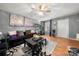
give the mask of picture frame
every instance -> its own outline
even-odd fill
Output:
[[[33,27],[33,23],[31,19],[27,18],[25,18],[24,25],[27,27]]]
[[[10,16],[9,21],[9,25],[15,27],[19,27],[24,26],[24,17],[19,15],[11,14],[10,14],[9,18]]]

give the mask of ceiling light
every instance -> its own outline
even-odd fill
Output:
[[[32,4],[32,10],[33,10],[39,14],[40,15],[44,15],[44,13],[49,12],[50,12],[50,11],[47,4]]]
[[[38,4],[36,5],[32,4],[32,9],[39,11],[47,11],[48,9],[48,5],[46,4]]]

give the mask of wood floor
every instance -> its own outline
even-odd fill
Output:
[[[57,42],[57,44],[55,49],[52,53],[53,56],[68,56],[68,49],[70,46],[74,47],[79,48],[79,41],[74,40],[65,38],[56,37],[44,35],[43,37],[48,39],[49,40]]]

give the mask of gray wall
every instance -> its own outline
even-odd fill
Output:
[[[9,26],[9,13],[4,11],[1,11],[0,9],[0,32],[5,32],[9,31],[22,30],[35,29],[32,27],[13,27]],[[37,24],[38,22],[35,21]],[[34,20],[32,21],[34,22]]]
[[[52,18],[52,20],[56,20],[56,23],[59,19],[60,20],[68,19],[69,21],[69,27],[68,25],[69,29],[69,38],[76,38],[76,34],[79,33],[79,13],[77,14],[69,15],[61,17],[56,18]],[[48,20],[47,19],[47,21],[48,21]],[[60,26],[61,26],[61,25],[60,24]]]
[[[70,17],[69,18],[69,37],[74,38],[76,38],[76,35],[79,31],[79,15],[78,14]]]
[[[72,38],[76,38],[76,35],[79,31],[79,14],[76,14],[72,15],[63,17],[55,18],[55,20],[63,20],[61,19],[65,20],[63,19],[69,19],[69,37]],[[60,24],[60,26],[61,26],[61,25]]]

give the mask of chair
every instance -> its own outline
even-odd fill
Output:
[[[44,48],[42,47],[46,46],[46,39],[40,38],[38,38],[38,43],[31,49],[33,49],[32,53],[34,54],[31,55],[35,56],[33,55],[37,56],[41,56],[46,55],[46,52],[41,50]]]
[[[32,55],[32,45],[27,42],[24,44],[24,47],[22,49],[25,54],[24,56],[27,56]]]

